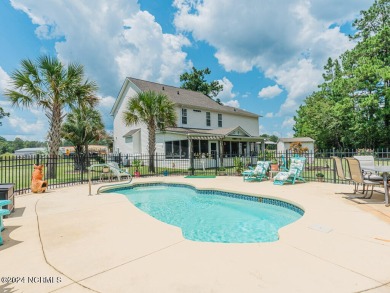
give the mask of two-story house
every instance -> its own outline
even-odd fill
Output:
[[[123,123],[123,113],[127,106],[128,100],[134,98],[139,92],[151,91],[163,93],[174,103],[178,118],[176,127],[167,128],[165,132],[156,132],[156,153],[165,153],[166,159],[188,159],[192,149],[195,155],[208,154],[216,154],[222,157],[230,157],[254,154],[259,144],[263,139],[259,137],[259,125],[258,121],[259,115],[236,108],[219,104],[202,93],[157,83],[127,77],[110,113],[114,118],[113,132],[114,140],[114,152],[125,154],[146,154],[148,150],[148,132],[145,124],[141,124],[128,127]]]

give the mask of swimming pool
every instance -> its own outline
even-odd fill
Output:
[[[269,242],[278,240],[278,230],[302,217],[304,211],[295,205],[275,199],[265,198],[213,190],[198,190],[191,186],[183,184],[148,183],[146,184],[137,184],[124,188],[117,188],[107,191],[123,194],[138,208],[161,221],[181,228],[183,236],[188,240],[207,242],[240,243]]]

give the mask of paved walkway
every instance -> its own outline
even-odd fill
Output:
[[[272,243],[234,244],[201,243],[184,239],[179,228],[158,221],[134,207],[124,196],[117,194],[105,194],[88,196],[88,185],[52,190],[45,194],[29,194],[16,197],[16,212],[5,221],[6,230],[2,232],[6,243],[0,247],[0,292],[181,292],[338,292],[390,292],[390,208],[374,202],[383,201],[383,195],[376,194],[371,204],[358,204],[344,198],[353,186],[322,183],[308,183],[289,186],[275,186],[270,182],[243,182],[241,177],[218,177],[214,179],[187,179],[180,177],[136,178],[134,182],[159,181],[188,183],[200,188],[212,188],[277,197],[296,203],[305,209],[305,214],[299,221],[280,229],[280,240]],[[100,185],[93,185],[94,193]]]

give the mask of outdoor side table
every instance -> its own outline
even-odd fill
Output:
[[[14,212],[15,205],[14,188],[14,184],[10,183],[6,183],[4,184],[0,184],[0,200],[10,200],[11,202],[11,203],[4,207],[6,209],[10,211],[10,213]],[[9,216],[4,216],[7,217]]]
[[[270,169],[269,173],[269,177],[272,182],[274,176],[281,171],[277,170],[279,171],[271,171]]]

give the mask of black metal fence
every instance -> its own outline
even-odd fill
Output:
[[[322,181],[336,183],[342,183],[337,176],[331,156],[346,157],[351,157],[355,155],[373,155],[377,165],[390,165],[390,153],[388,149],[376,150],[338,150],[332,149],[313,152],[295,153],[288,151],[282,153],[274,150],[267,150],[258,154],[254,153],[247,156],[239,155],[232,157],[219,156],[215,154],[192,155],[187,159],[167,157],[163,154],[156,154],[152,157],[146,154],[115,154],[82,156],[80,157],[63,155],[51,159],[44,155],[16,156],[0,157],[0,183],[14,183],[16,192],[20,194],[30,191],[31,176],[35,165],[44,165],[44,180],[48,180],[49,188],[55,188],[86,183],[88,179],[87,165],[115,162],[124,170],[134,175],[147,176],[241,176],[242,171],[251,166],[255,166],[257,161],[262,160],[273,161],[288,169],[291,157],[298,155],[307,157],[303,177],[308,181]],[[93,182],[99,180],[103,168],[94,168],[91,173]],[[48,169],[55,170],[55,175],[48,174]],[[344,170],[348,170],[344,165]]]

